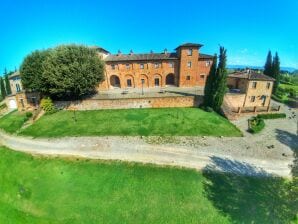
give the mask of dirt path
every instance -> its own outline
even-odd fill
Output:
[[[245,137],[231,137],[227,138],[209,137],[104,137],[75,137],[56,139],[36,139],[27,137],[13,136],[0,132],[0,143],[14,150],[26,152],[34,154],[71,156],[77,156],[94,159],[108,159],[139,162],[188,167],[189,168],[202,169],[208,166],[215,169],[249,175],[256,175],[273,174],[285,177],[290,177],[291,173],[290,166],[293,160],[293,151],[294,147],[298,146],[297,129],[297,118],[288,119],[266,120],[266,128],[258,135],[252,135],[246,132],[247,124],[247,118],[242,118],[234,123],[245,133]],[[288,115],[293,116],[291,111],[286,108]]]

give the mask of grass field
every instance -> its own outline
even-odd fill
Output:
[[[80,160],[40,158],[13,151],[0,146],[0,223],[11,224],[27,224],[67,223],[71,224],[82,223],[155,223],[204,223],[208,224],[243,223],[288,223],[294,216],[296,207],[289,198],[287,182],[280,178],[273,178],[247,177],[209,172],[201,173],[193,170],[127,163]]]
[[[279,87],[283,89],[294,89],[298,94],[298,85],[292,84],[294,85],[286,84],[279,84]]]
[[[25,113],[21,113],[17,111],[14,111],[0,118],[0,129],[2,129],[9,133],[14,133],[20,129],[23,125],[25,123],[26,119]]]
[[[146,136],[150,135],[169,136],[175,135],[186,136],[206,135],[217,136],[241,136],[241,132],[226,119],[214,113],[209,113],[196,108],[165,108],[163,109],[138,109],[116,110],[81,111],[76,111],[76,117],[77,121],[74,121],[74,113],[70,111],[60,111],[51,115],[46,115],[26,129],[22,130],[21,134],[38,137],[82,136],[94,136],[117,135],[121,136],[125,135],[132,136],[142,135]]]

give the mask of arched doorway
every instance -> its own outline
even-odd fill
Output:
[[[143,88],[148,88],[149,87],[148,76],[144,74],[140,75],[140,86]]]
[[[110,78],[110,85],[113,87],[120,88],[121,87],[120,82],[120,80],[118,76],[114,75],[113,74]]]
[[[9,100],[9,109],[16,109],[17,107],[16,101],[14,99],[10,99],[12,100]]]
[[[162,79],[161,75],[157,74],[155,76],[154,74],[153,85],[155,87],[161,87],[162,85],[161,81],[162,83]]]
[[[166,78],[166,85],[175,85],[175,77],[173,73],[171,73],[167,75]]]
[[[134,78],[132,75],[126,75],[125,78],[126,82],[125,86],[126,84],[126,88],[134,88],[135,87]]]

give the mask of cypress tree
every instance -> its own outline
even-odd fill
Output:
[[[1,76],[0,78],[0,87],[1,95],[3,99],[6,97],[6,92],[3,78]]]
[[[273,65],[272,59],[272,55],[270,49],[269,52],[268,51],[266,62],[264,68],[264,74],[268,76],[272,77],[272,63]]]
[[[208,76],[206,82],[206,84],[204,90],[204,106],[212,107],[213,103],[213,99],[215,94],[215,82],[216,78],[217,62],[217,55],[215,54],[213,58],[213,62]]]
[[[220,112],[221,104],[222,106],[224,96],[226,92],[227,86],[227,77],[226,60],[227,56],[226,55],[226,50],[224,47],[220,47],[219,62],[218,67],[216,73],[216,79],[215,86],[216,90],[213,102],[213,109],[218,112]]]
[[[275,80],[273,88],[273,93],[277,93],[275,92],[277,91],[280,80],[280,62],[279,57],[277,52],[276,51],[274,58],[273,56],[272,71],[272,76]]]
[[[5,77],[5,84],[6,94],[9,95],[11,94],[11,90],[10,83],[8,78],[8,74],[6,74]]]

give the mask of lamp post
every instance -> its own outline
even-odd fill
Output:
[[[141,81],[142,87],[142,95],[144,95],[144,81],[146,80],[142,79]]]

